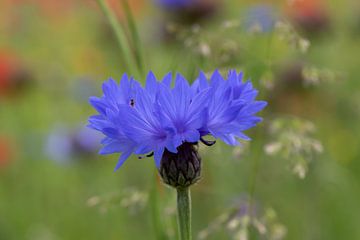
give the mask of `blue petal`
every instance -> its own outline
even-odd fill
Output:
[[[112,103],[117,103],[118,101],[119,96],[118,93],[118,87],[116,82],[111,78],[109,80],[104,82],[102,86],[103,92],[107,99]]]
[[[160,84],[159,88],[159,97],[158,99],[159,103],[158,108],[159,106],[159,110],[163,111],[165,114],[167,116],[172,120],[176,119],[176,105],[174,99],[173,101],[173,96],[169,89],[163,84]]]
[[[184,133],[184,137],[187,142],[194,142],[192,143],[198,142],[200,138],[200,134],[199,131],[195,130],[188,130],[188,131]]]
[[[239,84],[238,79],[238,78],[237,74],[235,70],[230,70],[228,74],[228,81],[230,85],[234,87],[235,86]]]
[[[111,126],[111,122],[110,124],[106,119],[104,119],[102,115],[94,115],[96,116],[91,116],[88,121],[89,122],[88,127],[89,127],[96,130],[101,131],[104,127],[108,127]]]
[[[206,76],[204,73],[205,72],[200,71],[198,78],[195,80],[191,86],[191,87],[193,94],[194,95],[200,91],[201,91],[208,88],[209,86]]]
[[[183,118],[185,116],[187,109],[187,107],[190,102],[190,88],[189,84],[185,78],[181,75],[177,73],[175,82],[175,86],[172,92],[174,96],[175,104],[177,115],[179,118]]]
[[[133,152],[136,154],[146,154],[151,152],[152,150],[153,152],[153,147],[150,145],[141,145]]]
[[[172,143],[171,141],[167,143],[166,148],[167,150],[173,153],[177,153],[178,152],[176,147],[173,143],[173,141]]]
[[[121,146],[118,141],[112,141],[112,142],[104,146],[99,152],[99,154],[103,155],[119,152],[121,152],[122,147]]]
[[[266,106],[267,106],[267,102],[263,101],[256,101],[252,103],[247,106],[247,114],[254,114],[260,111]]]
[[[118,129],[110,127],[106,127],[102,129],[102,132],[108,137],[113,138],[115,139],[119,137],[119,133]]]
[[[220,137],[226,144],[234,146],[239,145],[239,143],[233,135],[229,134],[230,135],[223,135]]]
[[[118,161],[114,170],[115,171],[119,169],[129,157],[132,153],[133,152],[125,152],[123,153],[122,153]]]
[[[169,88],[171,87],[172,78],[172,74],[171,72],[167,74],[166,74],[163,79],[162,82],[165,86]]]
[[[104,115],[107,113],[105,113],[107,106],[105,102],[101,99],[97,97],[90,97],[89,100],[90,104],[101,114]]]
[[[144,89],[148,90],[146,91],[152,95],[155,95],[157,91],[157,83],[155,75],[150,71],[147,76],[146,84],[146,88]]]
[[[218,70],[215,70],[210,79],[210,85],[215,88],[216,88],[221,84],[222,84],[224,80],[222,76],[221,75]]]
[[[199,84],[200,90],[203,90],[209,87],[209,83],[208,83],[206,75],[205,76],[204,72],[200,71],[199,78]]]
[[[160,167],[162,156],[164,152],[164,148],[159,148],[155,150],[154,153],[154,158],[155,164],[158,169],[160,169]]]

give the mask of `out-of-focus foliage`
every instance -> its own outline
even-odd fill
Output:
[[[281,240],[285,238],[287,230],[285,226],[278,221],[276,212],[271,208],[267,208],[263,209],[258,206],[254,206],[254,202],[251,199],[247,200],[241,200],[237,205],[237,206],[227,210],[210,223],[208,227],[199,232],[198,237],[199,240],[206,239],[210,236],[216,234],[216,232],[225,230],[229,235],[228,239],[241,240],[246,240],[254,238],[261,238],[272,240]]]
[[[267,155],[286,159],[290,162],[290,166],[293,172],[301,178],[304,178],[309,168],[309,164],[316,154],[317,155],[323,151],[323,147],[320,141],[311,137],[316,128],[313,123],[296,118],[280,118],[274,120],[269,127],[270,134],[273,141],[265,145],[264,150]]]

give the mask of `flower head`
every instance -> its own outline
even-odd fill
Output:
[[[201,139],[206,135],[210,135],[231,145],[239,144],[238,139],[250,140],[243,132],[257,124],[262,119],[254,115],[266,106],[266,102],[254,100],[259,92],[252,86],[250,81],[243,82],[242,73],[238,74],[234,71],[229,72],[226,80],[216,70],[209,79],[202,72],[191,86],[181,74],[176,74],[173,88],[172,83],[173,78],[171,73],[167,74],[161,81],[157,81],[152,71],[147,75],[145,87],[141,86],[138,82],[124,74],[119,85],[111,78],[103,84],[103,97],[90,97],[90,104],[97,110],[99,114],[89,118],[90,127],[102,132],[106,137],[101,141],[104,146],[100,153],[107,154],[118,152],[122,154],[115,169],[119,168],[131,154],[154,156],[155,164],[159,169],[163,155],[171,156],[171,153],[176,154],[182,145],[187,146],[201,141],[208,145],[212,143]]]

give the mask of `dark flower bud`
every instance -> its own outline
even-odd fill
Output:
[[[163,180],[166,184],[176,188],[185,188],[195,183],[200,179],[201,169],[201,159],[197,151],[195,144],[191,143],[185,142],[177,148],[178,153],[174,153],[170,152],[165,149],[165,151],[162,157],[161,162],[160,168],[159,172]]]

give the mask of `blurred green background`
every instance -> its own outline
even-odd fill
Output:
[[[224,74],[230,69],[242,70],[260,91],[259,98],[270,102],[263,114],[264,120],[258,127],[246,133],[254,140],[239,147],[234,148],[218,142],[212,147],[199,146],[203,161],[202,180],[192,188],[193,206],[193,239],[328,239],[360,239],[360,161],[360,80],[360,5],[358,1],[327,0],[305,0],[281,1],[197,0],[189,7],[168,6],[164,3],[172,1],[130,0],[130,6],[139,32],[145,71],[152,70],[159,78],[169,71],[180,72],[189,79],[195,79],[200,69],[208,73],[218,68]],[[0,240],[37,239],[176,239],[175,192],[163,185],[157,176],[157,171],[152,159],[138,159],[132,156],[120,170],[113,172],[118,156],[97,156],[101,136],[85,128],[87,117],[96,113],[87,102],[90,95],[101,95],[101,83],[110,76],[118,80],[125,71],[144,82],[145,75],[125,68],[123,56],[119,49],[111,27],[95,1],[47,0],[0,0]],[[128,33],[127,18],[120,0],[107,1]],[[132,52],[137,54],[139,49],[132,47]]]

